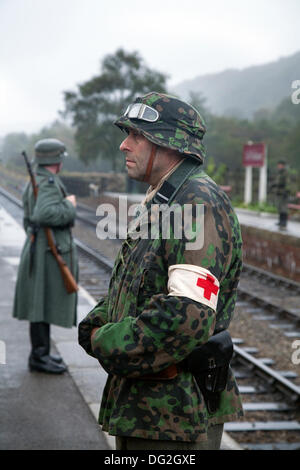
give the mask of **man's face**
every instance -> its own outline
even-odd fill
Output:
[[[62,169],[63,165],[63,162],[60,162],[57,166],[57,172],[55,173],[59,173]]]
[[[143,136],[134,130],[130,130],[128,135],[125,139],[120,146],[120,150],[125,153],[126,159],[126,165],[129,177],[137,180],[142,181],[145,176],[148,162],[151,152],[153,144],[149,141]]]

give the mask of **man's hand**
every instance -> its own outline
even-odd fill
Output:
[[[75,208],[77,204],[76,202],[76,198],[75,195],[70,195],[65,198],[65,199],[70,201]]]

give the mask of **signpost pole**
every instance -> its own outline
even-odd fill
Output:
[[[243,152],[243,165],[245,168],[245,185],[244,200],[245,204],[250,204],[252,201],[252,184],[253,168],[260,168],[259,187],[259,192],[258,197],[259,203],[265,202],[267,197],[267,154],[266,147],[265,143],[253,143],[252,141],[248,141],[248,143],[244,145]]]
[[[250,204],[252,201],[252,172],[253,174],[252,168],[251,166],[247,166],[245,169],[245,184],[244,199],[244,203],[246,204]]]
[[[267,151],[267,147],[265,147],[265,154],[264,165],[260,168],[259,185],[259,203],[263,203],[266,202],[267,198]]]

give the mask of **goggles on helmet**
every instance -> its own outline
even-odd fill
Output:
[[[129,105],[124,114],[124,116],[126,116],[130,119],[137,119],[150,122],[156,122],[159,118],[159,114],[157,110],[145,104],[141,103],[136,103]]]

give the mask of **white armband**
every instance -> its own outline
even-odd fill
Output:
[[[185,264],[177,264],[169,267],[169,273],[168,288],[170,296],[184,296],[208,306],[216,311],[217,307],[220,285],[218,280],[210,271],[198,266]]]

